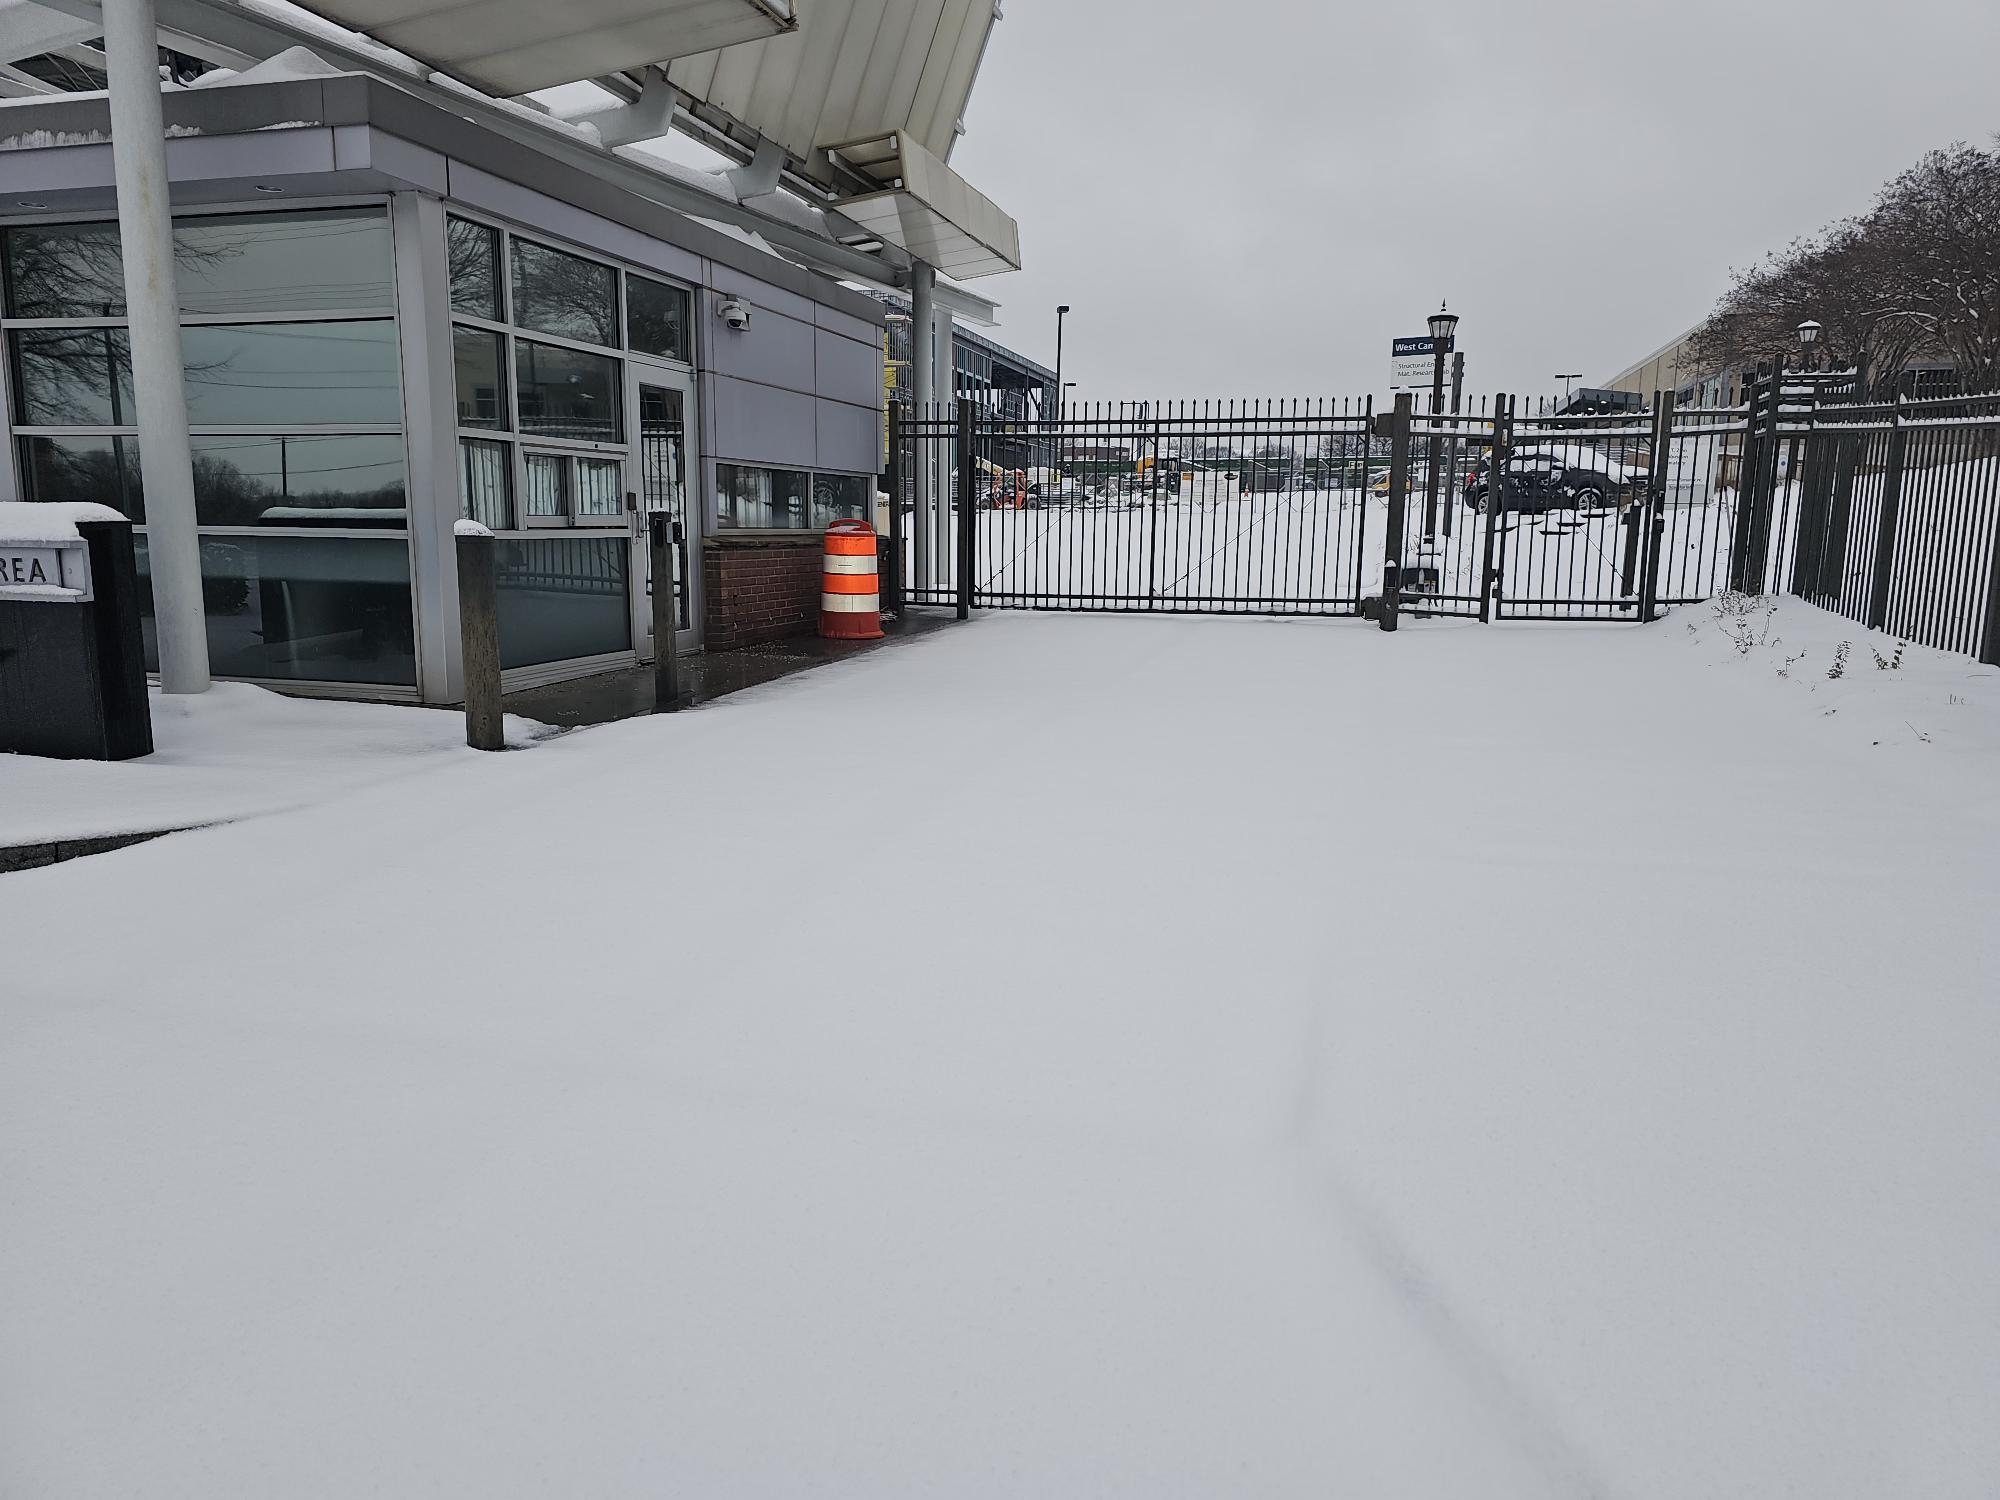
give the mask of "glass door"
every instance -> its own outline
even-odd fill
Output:
[[[634,636],[641,658],[653,657],[651,552],[647,540],[648,514],[663,511],[679,526],[679,541],[674,550],[676,612],[678,621],[677,650],[692,650],[699,644],[700,601],[696,561],[700,555],[700,521],[695,479],[699,472],[693,450],[692,379],[686,372],[648,369],[633,365],[632,426],[638,437],[632,453],[637,472],[633,574],[644,586],[633,590]]]

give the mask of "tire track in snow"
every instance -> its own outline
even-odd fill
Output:
[[[1377,1272],[1415,1326],[1548,1479],[1551,1494],[1583,1500],[1608,1500],[1614,1493],[1595,1464],[1559,1426],[1542,1399],[1510,1367],[1490,1339],[1475,1326],[1401,1236],[1313,1141],[1313,1129],[1320,1113],[1330,1029],[1326,1003],[1310,1003],[1307,1010],[1297,1083],[1285,1119],[1281,1144],[1297,1151],[1305,1187],[1324,1203],[1354,1248]]]

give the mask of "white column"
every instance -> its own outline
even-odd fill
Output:
[[[915,417],[921,422],[935,417],[934,269],[919,260],[911,268],[912,317],[911,322],[911,353]],[[913,523],[914,587],[925,590],[933,585],[935,553],[934,526],[935,517],[936,441],[920,438],[913,443],[915,476]]]
[[[116,188],[151,575],[162,691],[199,694],[210,686],[173,249],[154,0],[104,0],[103,17]]]
[[[460,702],[463,696],[454,527],[460,511],[456,423],[444,206],[438,198],[414,192],[399,192],[392,197],[391,219],[394,241],[408,467],[406,492],[417,627],[418,684],[425,703]]]

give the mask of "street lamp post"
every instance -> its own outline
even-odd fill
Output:
[[[1056,353],[1055,362],[1057,417],[1059,421],[1063,414],[1065,389],[1062,376],[1064,319],[1071,309],[1070,305],[1064,304],[1057,307]]]
[[[1442,437],[1435,419],[1442,414],[1446,354],[1452,346],[1454,330],[1458,319],[1441,304],[1439,311],[1428,319],[1428,324],[1433,344],[1434,368],[1430,410],[1433,420],[1427,451],[1427,488],[1423,535],[1426,544],[1435,542],[1442,461]]]
[[[1816,367],[1816,354],[1815,345],[1822,330],[1822,325],[1816,320],[1808,319],[1797,325],[1796,332],[1801,348],[1803,365],[1808,371]]]

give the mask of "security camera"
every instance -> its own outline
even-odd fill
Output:
[[[721,303],[718,310],[720,316],[730,329],[740,331],[747,330],[750,325],[751,315],[749,308],[735,297],[729,297]]]

